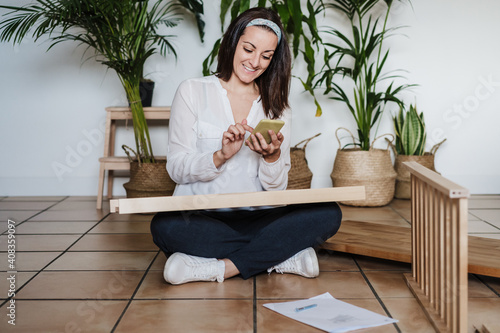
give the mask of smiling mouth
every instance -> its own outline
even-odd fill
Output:
[[[252,69],[244,65],[243,66],[247,71],[254,72],[256,71],[256,69]]]

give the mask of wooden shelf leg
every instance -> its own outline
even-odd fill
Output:
[[[98,209],[102,209],[103,194],[104,188],[104,187],[105,167],[104,167],[103,163],[100,163],[99,178],[98,186],[97,203],[96,208]]]
[[[113,193],[114,175],[114,171],[112,170],[108,170],[108,180],[107,191],[107,195],[108,199],[111,199],[113,197]]]

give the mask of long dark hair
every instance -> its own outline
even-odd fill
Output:
[[[258,87],[262,102],[263,108],[267,118],[275,119],[280,117],[289,105],[288,99],[290,86],[291,74],[291,54],[281,21],[278,15],[272,10],[260,7],[256,7],[248,10],[239,15],[229,26],[222,40],[218,54],[217,77],[225,81],[229,80],[233,71],[233,60],[236,48],[240,38],[249,22],[257,18],[267,19],[277,24],[281,31],[281,40],[278,44],[270,63],[268,67],[255,81]]]

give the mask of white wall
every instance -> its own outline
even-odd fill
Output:
[[[438,150],[435,168],[445,176],[477,193],[500,193],[500,132],[497,127],[500,122],[500,66],[499,62],[500,44],[498,39],[500,3],[490,0],[474,2],[463,0],[413,1],[413,8],[397,3],[390,20],[390,25],[407,25],[403,31],[407,37],[398,36],[387,42],[391,47],[390,67],[408,69],[407,81],[420,86],[404,96],[407,101],[417,101],[419,110],[424,112],[431,142],[436,142],[446,136],[447,142]],[[98,159],[103,153],[102,131],[106,106],[126,104],[125,95],[115,74],[93,60],[81,64],[83,48],[75,49],[71,42],[63,43],[46,53],[47,43],[34,43],[28,39],[20,45],[0,44],[0,133],[2,140],[0,147],[0,195],[97,195]],[[324,110],[323,117],[314,117],[315,107],[308,95],[302,91],[300,82],[295,79],[292,84],[293,130],[292,145],[321,131],[321,136],[311,141],[307,148],[307,158],[314,175],[312,187],[331,187],[330,175],[338,145],[333,132],[341,126],[354,130],[354,124],[349,113],[342,105],[321,97]],[[201,63],[220,34],[218,22],[218,9],[214,1],[205,1],[207,27],[205,44],[201,45],[195,30],[189,22],[184,22],[173,32],[179,36],[175,42],[179,55],[177,63],[171,58],[156,57],[148,63],[147,70],[156,83],[153,105],[170,105],[176,87],[184,79],[201,75]],[[161,127],[153,127],[152,132],[155,154],[165,155],[166,133]],[[133,144],[133,134],[130,126],[118,132],[118,143]],[[396,111],[388,109],[377,134],[392,132],[391,111]],[[294,74],[304,74],[303,63],[295,63]],[[115,194],[125,194],[119,181],[115,188]],[[6,4],[28,3],[27,0],[7,0]]]

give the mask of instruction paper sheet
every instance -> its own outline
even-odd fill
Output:
[[[329,292],[315,297],[303,300],[289,302],[275,303],[269,303],[262,305],[283,315],[317,328],[329,332],[346,332],[359,329],[384,325],[398,322],[396,320],[350,304],[337,300]]]

